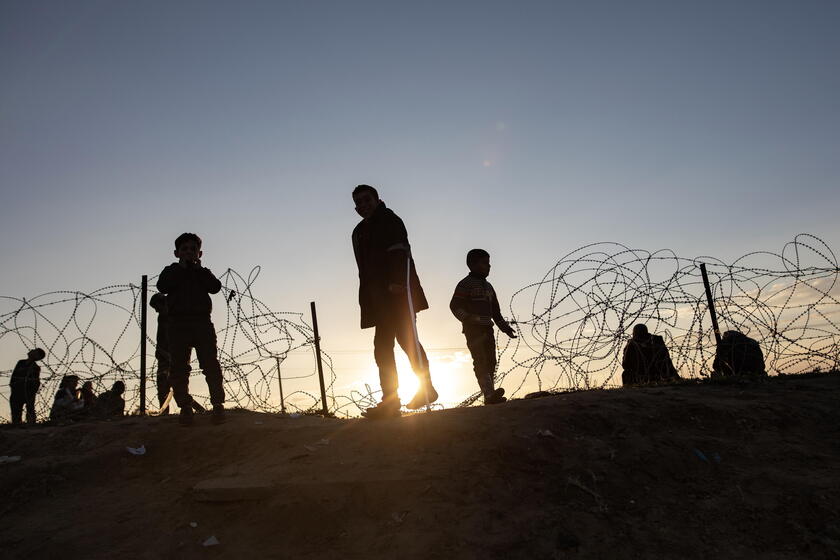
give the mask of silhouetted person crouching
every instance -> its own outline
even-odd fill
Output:
[[[106,391],[98,396],[94,410],[96,415],[103,418],[120,417],[124,415],[125,407],[125,401],[123,396],[125,389],[125,385],[123,381],[116,381],[110,390]]]
[[[190,355],[193,347],[208,386],[213,410],[211,419],[216,424],[224,421],[224,402],[225,398],[221,366],[218,359],[217,338],[211,318],[212,304],[210,295],[221,291],[221,284],[211,271],[201,265],[201,239],[195,233],[184,233],[175,240],[175,256],[180,260],[168,266],[161,272],[157,284],[158,290],[167,295],[169,348],[171,359],[169,379],[174,398],[180,409],[179,421],[183,425],[191,425],[193,421],[193,400],[189,392]]]
[[[722,336],[721,340],[717,347],[716,355],[713,364],[713,377],[740,375],[766,375],[765,365],[763,353],[758,342],[737,331],[726,331]]]
[[[466,261],[470,273],[458,283],[450,302],[450,309],[463,326],[462,330],[472,357],[475,374],[486,404],[496,404],[506,401],[503,388],[494,388],[494,378],[497,361],[493,322],[509,337],[516,338],[514,331],[501,315],[500,308],[496,294],[492,286],[486,279],[489,275],[491,266],[489,253],[482,249],[472,249],[467,254]]]
[[[62,422],[74,419],[79,417],[84,405],[83,401],[77,397],[77,388],[79,377],[75,375],[65,375],[62,379],[54,399],[50,414],[50,419],[55,422]]]
[[[44,359],[46,355],[45,351],[39,347],[29,351],[26,359],[19,360],[15,366],[10,379],[10,403],[12,424],[19,426],[22,422],[22,414],[25,406],[27,423],[31,425],[36,423],[35,397],[40,386],[40,367],[36,362]]]
[[[398,378],[394,353],[395,339],[407,355],[421,386],[407,406],[412,409],[417,409],[436,400],[438,395],[431,382],[427,357],[416,335],[415,313],[429,308],[412,259],[406,229],[402,220],[381,201],[375,188],[368,185],[358,185],[352,194],[357,213],[364,219],[353,229],[352,242],[359,273],[359,302],[361,313],[361,329],[375,327],[374,352],[383,394],[382,402],[364,412],[367,417],[374,418],[399,416]]]
[[[623,385],[643,384],[678,379],[679,376],[673,364],[667,347],[662,337],[649,333],[646,324],[636,324],[633,329],[632,336],[624,348],[622,363],[623,370],[622,377]]]

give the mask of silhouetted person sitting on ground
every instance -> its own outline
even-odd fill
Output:
[[[624,348],[622,364],[623,369],[622,378],[623,385],[643,384],[678,379],[679,376],[673,364],[668,350],[662,337],[649,333],[646,324],[636,324],[633,329],[632,336]]]
[[[50,414],[50,420],[60,422],[72,419],[77,417],[85,404],[77,397],[77,385],[80,377],[74,375],[65,375],[62,379],[55,397]]]
[[[467,254],[466,260],[470,273],[457,284],[450,303],[450,309],[463,326],[462,330],[472,357],[475,374],[486,404],[496,404],[506,401],[503,388],[494,388],[494,378],[497,361],[493,323],[510,338],[516,338],[514,331],[501,315],[500,308],[496,294],[492,286],[486,279],[489,275],[491,266],[489,253],[482,249],[472,249]]]
[[[356,211],[364,219],[353,229],[352,242],[359,273],[359,302],[361,313],[361,329],[375,327],[374,342],[374,354],[383,394],[382,402],[364,412],[369,419],[400,416],[400,403],[398,395],[398,377],[394,353],[395,338],[408,357],[412,367],[420,382],[420,388],[407,407],[415,410],[438,399],[438,394],[432,385],[427,357],[416,335],[415,314],[428,306],[412,257],[406,229],[401,219],[380,200],[376,189],[368,185],[359,185],[353,191],[352,195]]]
[[[39,347],[29,351],[26,358],[17,362],[10,378],[10,403],[12,424],[19,426],[22,422],[22,413],[25,406],[27,423],[31,425],[36,423],[35,397],[40,385],[40,367],[36,362],[42,360],[46,355],[45,351]]]
[[[758,342],[737,331],[726,331],[722,336],[721,340],[717,347],[716,355],[713,364],[713,377],[722,377],[736,375],[766,375],[765,365],[763,353]]]
[[[78,397],[83,404],[83,408],[86,412],[90,412],[93,408],[96,402],[96,396],[93,390],[92,383],[91,381],[85,381],[78,393]]]
[[[163,269],[158,280],[156,288],[167,296],[168,321],[167,328],[171,360],[169,379],[174,398],[180,409],[179,423],[190,426],[194,421],[193,400],[189,392],[190,356],[194,347],[209,389],[210,401],[213,406],[211,421],[216,424],[224,422],[224,404],[225,397],[221,366],[218,359],[217,339],[215,329],[211,319],[212,302],[209,294],[217,294],[221,289],[221,284],[211,271],[201,265],[202,241],[196,233],[184,233],[175,240],[175,255],[179,260]]]
[[[125,389],[125,385],[123,381],[116,381],[113,385],[111,389],[98,396],[95,410],[97,416],[105,418],[114,417],[120,417],[124,415],[125,403],[123,396]]]

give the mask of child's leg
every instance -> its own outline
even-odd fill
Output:
[[[198,325],[195,340],[195,345],[197,357],[208,386],[211,404],[216,405],[220,405],[224,403],[225,399],[221,366],[218,359],[217,339],[214,327],[211,321]]]
[[[169,344],[171,363],[169,375],[169,382],[173,391],[173,398],[181,409],[192,409],[192,399],[188,389],[190,368],[189,363],[193,342],[195,325],[190,323],[172,324],[169,331],[170,337]]]
[[[468,348],[472,354],[474,371],[480,388],[484,396],[487,397],[493,393],[493,375],[495,371],[496,362],[495,351],[495,343],[492,328],[488,329],[482,329],[468,330],[465,334]]]

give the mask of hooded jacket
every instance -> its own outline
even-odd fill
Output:
[[[389,283],[406,286],[407,258],[410,271],[408,275],[413,307],[415,313],[428,308],[428,304],[416,271],[403,221],[381,201],[370,217],[361,221],[353,230],[351,238],[359,273],[359,302],[361,314],[361,329],[375,326],[384,318],[408,308],[407,293],[393,294],[388,290]]]

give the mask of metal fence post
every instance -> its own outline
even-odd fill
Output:
[[[712,294],[708,277],[705,264],[701,262],[700,268],[704,285],[710,313],[713,328],[717,344],[720,344],[721,340],[721,333],[718,324],[717,317],[712,297]]]
[[[320,348],[320,339],[319,335],[315,302],[313,301],[310,305],[313,324],[315,349],[316,355],[316,361],[319,379],[322,405],[322,412],[325,417],[329,415],[327,406],[325,389]]]
[[[281,414],[285,414],[284,395],[283,390],[281,373],[280,364],[280,357],[275,356],[280,394],[281,408]]]
[[[148,279],[147,275],[143,275],[141,282],[141,330],[140,353],[140,415],[144,416],[146,412],[146,368],[147,308],[147,297]]]

